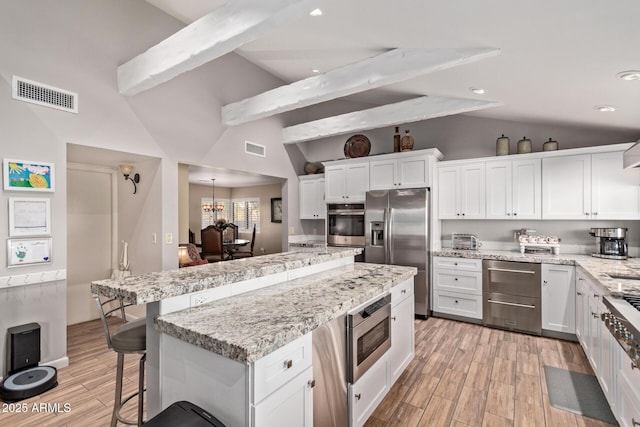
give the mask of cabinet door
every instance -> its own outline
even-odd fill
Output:
[[[456,219],[460,217],[460,213],[458,204],[459,182],[459,177],[460,171],[459,167],[438,167],[438,205],[439,219]]]
[[[512,182],[513,190],[512,217],[515,219],[541,219],[542,211],[542,202],[541,185],[542,180],[541,173],[541,159],[532,159],[530,160],[516,160],[512,162]]]
[[[309,367],[302,373],[268,396],[258,404],[253,407],[253,427],[273,427],[292,426],[311,427],[313,424],[313,392],[311,387],[311,383],[313,379],[313,368]]]
[[[590,219],[591,215],[591,155],[568,156],[547,158],[542,160],[542,193],[543,201],[542,206],[543,212],[542,219]]]
[[[416,188],[429,186],[429,158],[426,156],[421,156],[417,157],[412,157],[397,160],[397,167],[396,182],[398,188]]]
[[[414,302],[413,298],[406,298],[396,305],[392,306],[391,312],[392,320],[391,326],[392,346],[389,352],[389,370],[391,377],[389,384],[393,384],[397,380],[414,356]]]
[[[316,212],[316,219],[326,219],[326,207],[324,194],[325,188],[325,180],[326,179],[323,178],[316,180],[315,198]]]
[[[542,264],[542,278],[543,282],[542,291],[542,329],[566,333],[571,334],[575,334],[575,267],[564,265]]]
[[[588,289],[582,277],[576,272],[577,279],[576,282],[576,335],[586,354],[589,347],[585,340],[589,333],[584,329],[588,327]]]
[[[325,197],[327,203],[345,203],[345,166],[330,166],[325,168]]]
[[[606,220],[618,219],[623,220],[633,220],[640,219],[640,176],[635,169],[623,170],[623,152],[592,154],[592,218]]]
[[[316,180],[304,180],[299,182],[299,219],[316,219],[317,211],[317,184]]]
[[[485,165],[483,161],[482,163],[469,164],[460,167],[460,200],[459,204],[461,212],[460,219],[483,219],[486,217],[485,206]]]
[[[397,188],[396,173],[396,160],[382,160],[380,161],[372,161],[369,166],[370,170],[370,190],[384,190]]]
[[[352,165],[347,165],[345,169],[345,195],[347,203],[360,202],[364,202],[366,193],[369,189],[369,163],[360,163]]]
[[[512,161],[492,161],[486,163],[486,219],[510,219],[512,216],[512,197],[513,193],[512,182]]]
[[[589,334],[587,338],[590,342],[589,351],[587,354],[589,361],[594,372],[597,376],[600,368],[602,345],[600,338],[600,322],[599,301],[601,297],[599,292],[594,289],[594,285],[590,285],[588,295],[589,303],[588,316],[589,330],[588,328]]]
[[[390,387],[388,369],[388,351],[366,372],[361,376],[355,384],[349,385],[349,395],[350,427],[359,427],[364,425],[366,421],[383,399]],[[296,425],[294,424],[282,424],[285,425]]]

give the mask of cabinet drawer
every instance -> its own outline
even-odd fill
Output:
[[[392,288],[390,292],[391,294],[391,302],[393,306],[395,306],[406,298],[414,294],[414,283],[412,278],[403,282]]]
[[[311,335],[310,333],[290,343],[268,355],[258,360],[254,364],[254,404],[259,402],[271,393],[306,369],[312,365],[312,346]]]
[[[433,268],[442,268],[452,270],[463,271],[467,271],[482,272],[482,259],[455,258],[457,257],[433,257]]]
[[[477,319],[482,319],[482,296],[480,295],[460,294],[438,290],[434,290],[434,298],[433,311],[436,312],[444,313]]]
[[[447,291],[467,293],[477,295],[482,295],[482,272],[473,272],[449,270],[442,270],[436,269],[434,272],[434,289],[438,289]]]

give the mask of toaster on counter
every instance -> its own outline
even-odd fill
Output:
[[[476,250],[480,248],[482,244],[477,238],[477,237],[471,234],[457,233],[452,233],[451,237],[452,243],[452,249],[467,250]]]

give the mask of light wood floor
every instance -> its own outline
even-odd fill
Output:
[[[474,426],[500,427],[505,426],[562,427],[609,426],[608,424],[553,408],[549,404],[544,375],[543,364],[588,373],[592,373],[579,344],[485,328],[467,323],[431,318],[425,321],[416,320],[416,356],[382,403],[367,423],[367,427],[390,426],[412,427],[417,426],[449,426],[453,427]],[[45,394],[19,402],[27,406],[27,413],[0,412],[0,426],[16,427],[37,426],[109,426],[115,385],[116,353],[107,349],[102,330],[98,320],[68,327],[68,354],[71,365],[58,371],[59,386]],[[125,394],[136,390],[137,384],[138,357],[126,356],[125,381]],[[70,405],[70,413],[37,412],[33,408],[41,403]],[[123,412],[130,418],[135,418],[135,404]]]
[[[547,365],[585,373],[593,373],[579,344],[571,342],[484,328],[478,325],[431,318],[425,321],[416,320],[416,356],[368,421],[365,427],[394,426],[410,427],[421,426],[429,427],[448,426],[452,427],[475,426],[500,427],[505,426],[560,427],[611,426],[603,422],[550,407],[543,366]]]

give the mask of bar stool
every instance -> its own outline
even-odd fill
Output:
[[[93,297],[96,302],[103,327],[108,348],[113,349],[117,354],[117,367],[114,406],[110,426],[115,427],[119,421],[125,424],[141,426],[143,422],[144,380],[144,367],[146,360],[146,319],[144,318],[128,322],[126,320],[125,308],[133,304],[124,304],[122,298],[113,298],[102,301],[99,295],[94,294]],[[139,363],[139,374],[138,391],[122,399],[122,391],[125,354],[142,354]],[[120,415],[121,408],[134,396],[138,396],[138,403],[137,420],[127,420]],[[123,323],[114,332],[110,333],[107,317],[117,311],[120,311]],[[114,302],[115,307],[111,307]]]

